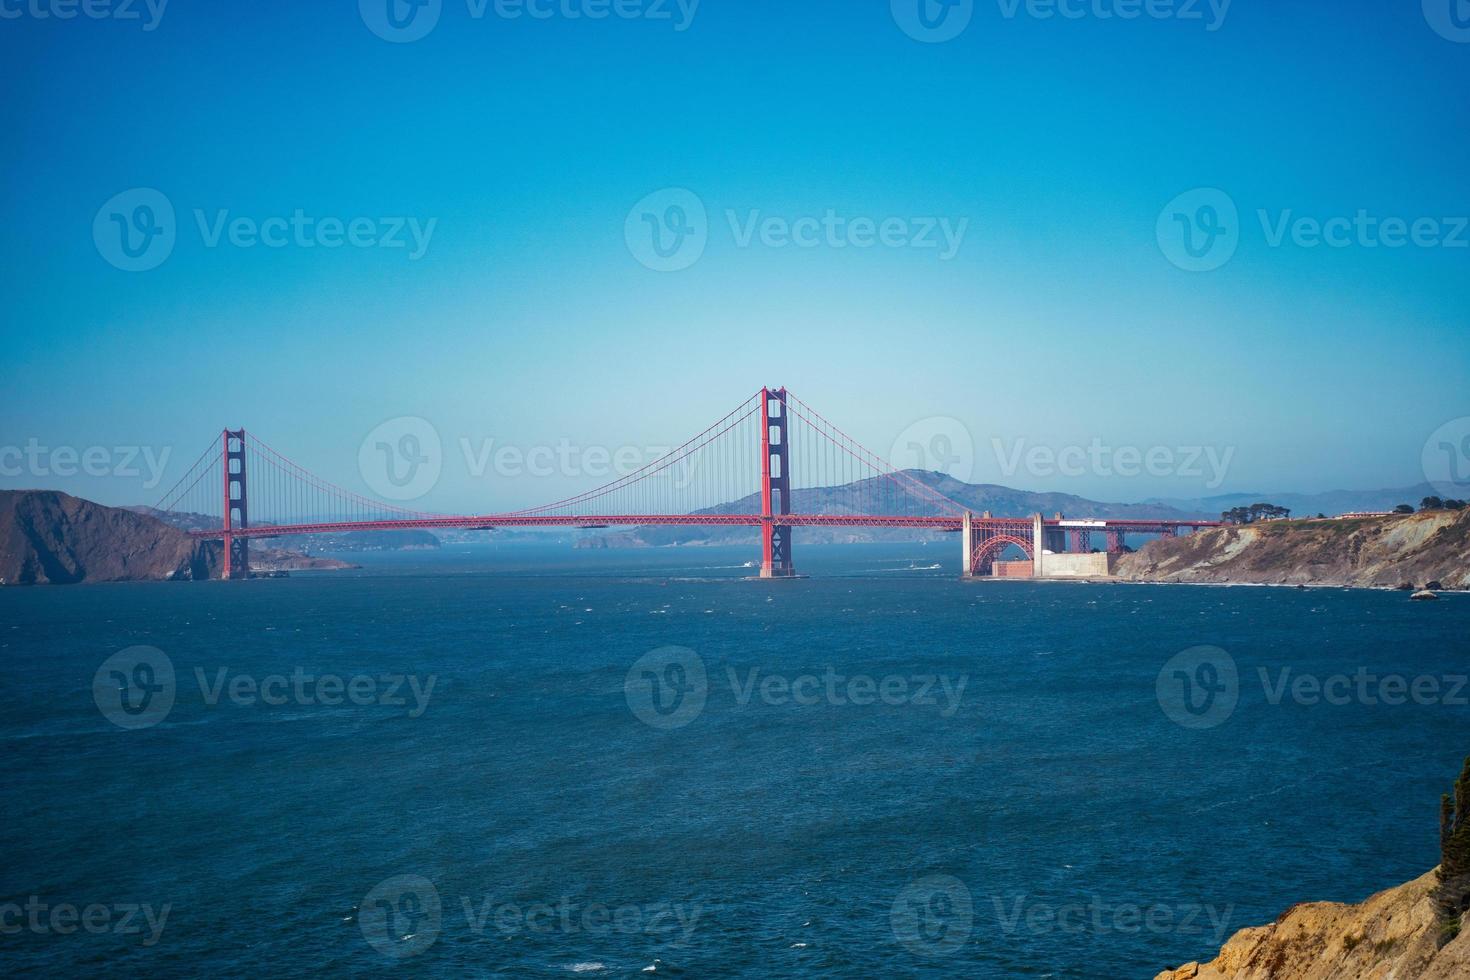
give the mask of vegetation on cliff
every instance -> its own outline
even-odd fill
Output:
[[[1441,799],[1440,830],[1441,856],[1435,899],[1447,938],[1458,933],[1461,917],[1470,907],[1470,758],[1467,758],[1460,776],[1454,786],[1453,796],[1446,794]]]

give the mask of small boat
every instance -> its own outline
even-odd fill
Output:
[[[1409,599],[1419,601],[1436,600],[1439,598],[1435,592],[1426,589],[1414,592]]]

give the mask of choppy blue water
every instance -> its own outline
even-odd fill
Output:
[[[185,975],[849,976],[908,975],[1135,977],[1213,953],[1223,937],[1307,899],[1357,900],[1435,865],[1438,800],[1470,748],[1470,712],[1453,680],[1466,672],[1470,597],[1411,604],[1403,594],[1353,591],[958,582],[949,548],[905,546],[808,547],[797,553],[806,581],[744,582],[746,549],[574,552],[510,546],[368,557],[363,570],[247,582],[0,590],[2,861],[0,865],[0,962],[7,973]],[[1162,709],[1157,684],[1170,657],[1201,644],[1221,648],[1238,668],[1238,705],[1213,727],[1185,728]],[[100,708],[93,677],[111,655],[140,644],[160,649],[175,672],[172,708],[152,727],[122,729]],[[1320,680],[1363,673],[1438,680],[1438,694],[1393,705],[1353,693],[1340,705],[1272,693],[1284,667]],[[1219,675],[1188,668],[1164,683],[1216,685]],[[358,697],[312,685],[328,675],[359,684]],[[284,704],[250,703],[249,685],[263,685]],[[672,644],[690,652],[640,657]]]

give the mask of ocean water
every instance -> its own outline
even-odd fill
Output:
[[[7,975],[287,976],[923,976],[1140,977],[1212,953],[1234,929],[1268,922],[1298,900],[1359,900],[1435,865],[1438,800],[1470,750],[1466,674],[1470,596],[1420,604],[1390,592],[958,581],[949,547],[901,545],[800,548],[803,581],[745,582],[748,548],[586,552],[513,545],[365,556],[362,570],[257,582],[115,585],[0,591],[2,851],[0,866],[0,964]]]

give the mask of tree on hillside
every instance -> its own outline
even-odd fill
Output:
[[[1425,511],[1442,509],[1444,506],[1444,502],[1440,497],[1431,495],[1423,498],[1420,505],[1420,510]]]
[[[1398,514],[1410,514],[1414,513],[1414,508],[1408,504],[1399,504],[1394,508],[1393,513]]]
[[[1463,510],[1466,506],[1466,502],[1459,499],[1450,499],[1448,498],[1443,501],[1444,508],[1456,511]]]
[[[1240,524],[1248,524],[1263,520],[1284,519],[1290,517],[1290,509],[1267,503],[1261,502],[1253,504],[1248,507],[1238,507],[1222,512],[1221,518],[1225,523]]]
[[[1441,861],[1434,897],[1445,931],[1444,937],[1446,941],[1458,932],[1459,921],[1463,913],[1470,908],[1470,758],[1467,758],[1459,778],[1454,785],[1453,797],[1449,794],[1442,795],[1440,821]]]

